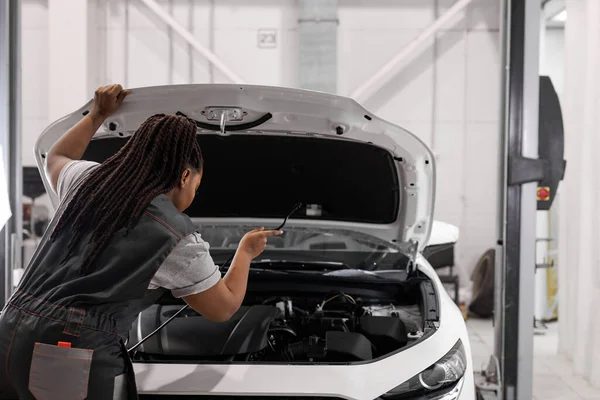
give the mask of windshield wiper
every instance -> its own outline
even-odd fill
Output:
[[[305,261],[283,260],[278,260],[264,259],[262,260],[255,260],[251,262],[251,270],[258,271],[275,271],[279,270],[284,271],[299,271],[303,270],[318,271],[327,271],[350,270],[353,268],[341,262],[323,261]],[[228,267],[221,271],[226,273]]]
[[[267,266],[275,268],[279,266],[289,269],[291,267],[295,269],[320,270],[340,270],[353,269],[345,264],[340,262],[330,261],[311,261],[313,260],[306,261],[284,260],[276,260],[264,259],[262,260],[258,260],[252,261],[251,266],[258,265],[262,267]]]
[[[289,271],[283,269],[261,268],[251,268],[250,271],[253,272],[266,272],[274,274],[289,274]]]

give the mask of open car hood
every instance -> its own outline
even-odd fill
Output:
[[[197,121],[199,142],[205,159],[203,183],[194,203],[187,213],[201,224],[242,224],[276,226],[297,201],[308,205],[295,214],[287,223],[294,226],[342,229],[364,233],[387,241],[415,255],[427,245],[432,225],[435,181],[435,161],[432,153],[424,143],[408,131],[376,117],[351,99],[323,93],[285,88],[216,84],[149,87],[134,89],[117,113],[110,117],[96,133],[83,158],[101,162],[116,152],[135,131],[146,118],[156,113],[183,114]],[[39,169],[43,167],[46,153],[57,140],[89,111],[92,105],[90,100],[78,110],[51,124],[41,135],[34,146]],[[55,207],[58,201],[42,173],[46,188]],[[222,134],[222,122],[226,133]]]

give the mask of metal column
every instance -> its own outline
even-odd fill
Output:
[[[13,291],[12,276],[13,269],[20,267],[21,259],[22,224],[22,186],[21,147],[21,101],[20,90],[21,86],[20,53],[20,0],[5,0],[0,2],[0,145],[3,149],[6,162],[6,170],[10,203],[12,212],[12,216],[1,233],[0,264],[2,271],[0,275],[0,306],[4,305],[5,301]]]
[[[539,0],[504,0],[504,60],[505,74],[503,122],[503,174],[501,185],[503,191],[499,247],[500,261],[497,276],[497,293],[495,311],[496,335],[496,355],[499,361],[501,390],[500,397],[506,400],[532,399],[534,298],[536,233],[537,183],[544,175],[543,163],[538,160],[539,46],[541,4]]]
[[[502,28],[503,73],[501,133],[502,143],[500,187],[501,197],[498,213],[500,217],[496,267],[494,320],[495,328],[495,352],[486,371],[476,378],[479,399],[531,400],[533,392],[533,352],[534,302],[537,195],[537,183],[545,178],[547,165],[546,160],[538,160],[539,76],[539,52],[541,4],[539,0],[503,0]]]

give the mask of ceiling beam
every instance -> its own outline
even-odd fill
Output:
[[[423,49],[424,44],[428,41],[448,23],[452,20],[473,1],[471,0],[458,0],[442,15],[428,27],[411,42],[384,65],[361,85],[349,95],[360,103],[364,103],[370,99],[375,93],[389,82],[399,71],[403,63],[418,52]]]
[[[244,82],[241,78],[230,69],[211,51],[204,46],[186,29],[180,24],[154,0],[139,0],[147,7],[158,17],[185,40],[188,44],[205,57],[210,63],[227,77],[231,82],[238,84],[243,84]]]

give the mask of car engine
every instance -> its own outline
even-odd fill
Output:
[[[344,293],[336,293],[319,301],[303,298],[273,297],[254,300],[252,305],[243,305],[229,321],[217,323],[212,322],[190,309],[182,313],[156,335],[139,347],[134,356],[136,360],[195,361],[297,362],[326,363],[367,361],[393,352],[422,336],[421,317],[417,306],[397,306],[365,303]],[[135,343],[173,315],[181,307],[156,305],[142,313],[132,327],[130,334],[130,343]]]

